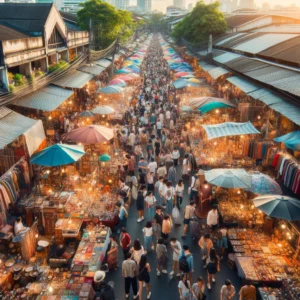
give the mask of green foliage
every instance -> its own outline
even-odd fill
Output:
[[[13,80],[15,81],[15,85],[18,86],[23,85],[24,83],[23,75],[18,73],[16,73],[15,75],[14,73]]]
[[[166,23],[164,19],[164,15],[161,13],[153,13],[149,21],[149,28],[150,30],[155,32],[158,31],[163,31],[166,26]]]
[[[38,70],[36,74],[36,76],[40,76],[44,75],[44,72],[40,70]]]
[[[35,76],[32,74],[28,76],[28,80],[31,84],[35,79]]]
[[[127,39],[132,35],[134,30],[136,26],[133,21],[131,13],[127,11],[117,9],[113,6],[101,0],[89,0],[80,4],[81,8],[77,13],[78,18],[78,22],[81,28],[85,30],[89,30],[89,24],[92,19],[92,23],[96,48],[103,49],[109,46],[118,36],[120,34],[121,41]]]
[[[176,25],[172,33],[172,35],[176,40],[178,42],[182,36],[184,38],[188,41],[194,43],[207,42],[210,34],[215,35],[221,34],[225,32],[227,28],[227,24],[223,14],[219,11],[219,2],[215,2],[207,5],[202,1],[199,1],[196,5],[192,12],[188,15],[180,22]]]
[[[66,61],[62,60],[60,60],[59,63],[55,64],[57,63],[55,63],[49,66],[48,71],[50,73],[51,73],[59,69],[64,69],[68,67],[69,65]]]
[[[9,88],[9,90],[12,94],[14,92],[15,88],[15,86],[13,84],[9,84],[8,86]]]

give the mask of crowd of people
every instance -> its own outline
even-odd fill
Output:
[[[127,152],[127,163],[124,167],[123,177],[120,181],[120,201],[117,207],[119,211],[119,222],[118,229],[120,246],[123,252],[122,275],[125,279],[125,293],[128,300],[131,286],[133,291],[133,299],[142,300],[143,287],[146,287],[147,299],[151,297],[150,275],[151,269],[156,268],[157,277],[168,273],[168,261],[172,259],[172,268],[169,275],[179,277],[178,288],[180,299],[189,300],[202,300],[207,298],[208,292],[216,281],[216,276],[220,269],[220,263],[228,248],[226,228],[220,228],[217,207],[213,206],[207,217],[206,232],[202,237],[200,227],[196,213],[196,204],[198,200],[198,186],[200,185],[194,156],[189,146],[188,134],[180,119],[179,108],[178,104],[180,100],[171,84],[171,74],[166,60],[164,59],[158,36],[154,35],[141,66],[141,70],[143,77],[142,85],[136,88],[131,106],[126,113],[124,129],[117,132],[116,144]],[[132,240],[126,224],[128,213],[125,207],[130,189],[138,212],[137,226],[143,231],[144,240]],[[197,240],[202,252],[203,268],[207,268],[207,280],[201,277],[193,278],[193,273],[195,268],[193,255],[185,241],[189,230],[192,239]],[[116,238],[112,235],[107,259],[109,268],[113,270],[117,269],[118,254]],[[220,293],[220,300],[234,299],[236,291],[230,280],[226,279]],[[239,293],[240,300],[251,300],[256,299],[256,288],[249,283]],[[184,217],[182,229],[182,241],[178,240],[173,233],[174,226],[180,225],[180,211]],[[147,259],[147,254],[155,250],[157,261],[156,266],[150,265]],[[189,203],[184,206],[183,197],[185,189],[189,191]],[[172,249],[172,258],[168,257],[167,247]]]

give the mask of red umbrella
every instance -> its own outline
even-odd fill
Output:
[[[133,76],[124,74],[120,75],[116,76],[118,77],[115,77],[124,81],[130,81],[134,79]]]
[[[112,139],[114,135],[113,129],[98,125],[91,125],[89,126],[81,127],[73,130],[70,132],[65,134],[63,137],[64,140],[70,140],[78,143],[89,144],[94,144],[102,142],[105,142]]]
[[[192,73],[186,72],[179,72],[174,74],[176,75],[174,76],[178,77],[187,76],[185,75],[189,75]]]

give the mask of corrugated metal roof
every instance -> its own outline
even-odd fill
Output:
[[[106,68],[110,66],[112,62],[109,60],[105,58],[101,59],[95,62],[95,64],[103,67]]]
[[[295,124],[300,125],[300,107],[293,104],[285,102],[280,102],[282,103],[276,103],[272,105],[271,104],[271,108],[280,113],[286,117],[294,122]]]
[[[47,86],[33,93],[25,96],[20,99],[16,100],[13,104],[17,106],[25,107],[30,108],[46,111],[53,111],[66,100],[74,94],[74,92],[70,90],[65,89],[52,85]]]
[[[24,3],[0,3],[0,23],[15,29],[35,36],[42,35],[46,21],[53,4],[51,3],[44,4],[36,3],[32,4]]]
[[[261,89],[248,93],[248,95],[255,99],[261,100],[263,102],[269,106],[273,104],[282,102],[282,100],[275,92],[271,92],[270,90],[265,88],[261,88]]]
[[[19,39],[28,37],[28,35],[26,35],[9,27],[2,25],[0,25],[0,41],[4,41],[9,40]]]
[[[280,60],[293,63],[300,64],[300,37],[299,37],[292,39],[278,45],[276,45],[266,50],[259,53],[259,55],[266,57],[269,57]]]
[[[231,35],[231,34],[219,39],[220,40],[217,40],[214,44],[218,46],[222,46],[225,43],[231,40],[236,38],[236,37],[245,35],[248,33],[239,33],[235,34]]]
[[[264,34],[260,33],[255,33],[251,32],[243,36],[238,36],[238,37],[227,42],[222,45],[222,47],[227,48],[234,48],[234,47],[244,43],[260,36]]]
[[[265,66],[265,63],[263,63],[257,60],[244,57],[240,57],[225,63],[225,65],[234,70],[239,71],[237,72],[243,73],[261,68]]]
[[[259,89],[260,87],[257,85],[253,83],[252,83],[245,79],[239,76],[233,76],[228,78],[227,77],[227,82],[228,81],[243,91],[243,92],[248,93],[252,92]]]
[[[275,34],[264,34],[258,37],[234,47],[237,50],[255,54],[265,50],[273,46],[281,43],[288,40],[296,37],[300,35],[296,34],[277,34],[273,33]]]
[[[250,121],[249,122],[243,123],[228,122],[219,124],[211,125],[202,125],[204,128],[206,132],[207,136],[209,140],[215,138],[221,137],[238,135],[253,134],[260,134],[260,133],[253,125]]]
[[[89,81],[95,76],[75,70],[66,75],[62,78],[52,83],[54,84],[62,87],[73,88],[81,88],[89,82]]]
[[[24,116],[11,110],[6,107],[2,106],[0,109],[0,149],[2,149],[7,145],[13,142],[14,140],[27,131],[38,122],[40,121],[38,120],[34,120]]]
[[[231,53],[227,52],[223,54],[213,58],[216,61],[220,63],[225,63],[234,59],[241,57],[241,55],[233,53]]]
[[[198,63],[201,68],[206,71],[208,71],[215,68],[217,67],[214,65],[208,64],[208,63],[204,61],[201,61]]]
[[[250,15],[237,15],[231,16],[226,18],[226,22],[227,22],[229,28],[235,28],[251,21],[262,17],[266,15],[260,14],[252,14]]]
[[[79,70],[86,73],[96,76],[100,75],[106,68],[103,67],[98,65],[84,65],[77,69]]]
[[[222,67],[219,67],[212,69],[207,72],[211,75],[212,78],[216,79],[223,75],[230,73],[230,70],[226,69]]]

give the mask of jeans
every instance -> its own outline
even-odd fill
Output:
[[[152,240],[152,236],[144,236],[144,244],[145,248],[147,251],[151,249]]]
[[[130,286],[132,286],[134,296],[135,294],[136,296],[138,292],[137,279],[136,277],[133,278],[129,277],[125,277],[125,293],[128,294],[129,294],[130,290]]]
[[[177,206],[179,210],[181,205],[182,204],[183,198],[182,196],[177,196]]]
[[[155,211],[154,206],[150,207],[148,207],[148,215],[149,219],[153,220],[154,219]]]
[[[198,191],[191,190],[190,199],[191,201],[195,201],[198,196]]]
[[[172,200],[167,200],[166,208],[167,210],[167,214],[171,215],[172,214],[173,204],[173,200],[171,199]]]

